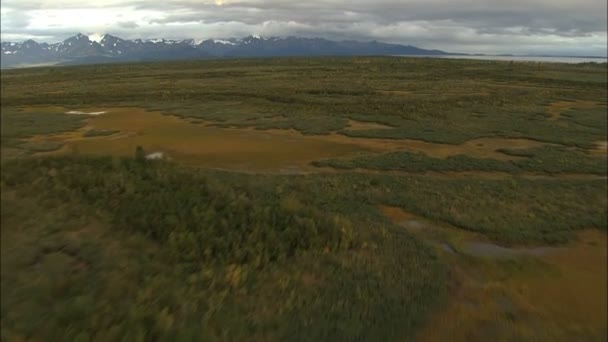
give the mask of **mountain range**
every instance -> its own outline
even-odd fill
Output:
[[[438,50],[427,50],[408,45],[389,44],[376,41],[363,42],[357,41],[334,41],[321,38],[271,37],[250,36],[240,39],[212,39],[197,41],[193,39],[179,40],[155,39],[142,40],[142,39],[129,40],[106,34],[98,41],[93,41],[87,36],[79,33],[59,43],[49,44],[29,40],[22,42],[1,42],[1,68],[10,68],[41,65],[65,65],[162,60],[217,58],[228,57],[250,57],[346,55],[445,55],[449,53]]]

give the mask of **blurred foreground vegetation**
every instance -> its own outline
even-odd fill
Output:
[[[167,163],[127,159],[66,157],[12,161],[2,166],[2,311],[3,337],[32,337],[36,339],[157,340],[245,339],[310,340],[394,339],[410,335],[443,295],[445,271],[429,248],[386,222],[354,221],[343,215],[350,209],[344,207],[324,208],[310,196],[302,196],[286,182],[181,169]]]

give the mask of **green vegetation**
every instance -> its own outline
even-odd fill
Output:
[[[564,180],[560,179],[532,180],[516,178],[501,180],[466,178],[450,178],[427,176],[395,176],[380,174],[347,173],[340,175],[323,175],[281,179],[291,191],[330,210],[346,213],[358,220],[370,219],[377,220],[377,205],[396,206],[423,217],[481,233],[502,244],[524,245],[529,244],[552,244],[563,243],[573,238],[576,230],[593,227],[605,230],[607,226],[608,202],[605,196],[608,186],[605,180]]]
[[[40,142],[27,142],[26,139],[36,135],[46,135],[64,132],[76,129],[84,125],[84,119],[80,116],[54,112],[21,112],[14,108],[8,108],[2,107],[0,117],[1,139],[0,143],[3,148],[15,148],[31,152],[36,152],[51,151],[60,148],[62,145],[52,141]]]
[[[444,270],[428,247],[386,223],[354,223],[337,211],[323,208],[274,181],[219,173],[196,172],[160,162],[139,162],[127,159],[63,157],[50,159],[17,160],[4,164],[2,172],[2,290],[3,334],[48,339],[103,338],[114,339],[119,336],[157,340],[241,339],[245,338],[310,340],[395,339],[410,335],[443,293]],[[36,282],[30,278],[31,272],[36,272]],[[48,307],[53,301],[61,305]]]
[[[578,151],[556,146],[545,146],[540,148],[530,149],[499,149],[498,152],[517,157],[523,157],[523,159],[511,160],[499,160],[487,158],[475,158],[464,155],[457,155],[444,158],[436,158],[430,157],[423,153],[393,152],[377,155],[364,155],[349,159],[333,159],[314,162],[313,164],[320,167],[327,166],[342,169],[352,169],[359,168],[366,169],[395,170],[411,172],[417,172],[438,171],[442,172],[481,171],[517,173],[527,172],[534,173],[548,173],[552,174],[565,173],[582,173],[604,175],[608,172],[608,165],[605,157],[594,156]]]
[[[567,110],[560,115],[571,123],[578,125],[590,130],[595,130],[599,134],[608,132],[608,120],[599,120],[599,118],[606,118],[606,114],[608,109],[604,106],[595,108],[583,111],[571,110]]]
[[[143,148],[143,147],[138,145],[135,150],[134,159],[139,162],[141,162],[145,161],[146,154]]]
[[[347,57],[343,58],[290,58],[251,60],[233,60],[86,66],[2,71],[5,86],[2,90],[3,107],[42,105],[81,106],[140,106],[182,116],[213,121],[222,125],[255,127],[260,129],[279,128],[292,128],[306,134],[325,134],[335,131],[351,136],[400,139],[407,138],[443,143],[460,143],[479,137],[496,136],[510,138],[525,138],[561,144],[589,147],[596,141],[606,139],[606,130],[598,130],[605,125],[606,97],[606,64],[571,65],[548,63],[515,63],[462,60],[377,57]],[[576,119],[566,116],[554,121],[547,120],[547,106],[557,100],[578,100],[599,101],[602,106],[596,112],[575,111],[586,116],[584,125],[573,124]],[[390,125],[392,129],[346,131],[347,118]]]
[[[608,188],[605,180],[586,181],[544,180],[490,180],[458,179],[443,181],[421,178],[397,177],[380,183],[388,189],[398,189],[406,194],[389,191],[382,203],[404,208],[423,217],[449,223],[455,226],[482,233],[495,241],[507,244],[531,244],[546,243],[550,244],[563,243],[573,238],[575,230],[594,227],[605,230],[607,226],[608,202],[605,195]]]
[[[17,146],[20,148],[32,153],[39,152],[47,152],[54,151],[59,149],[64,145],[60,142],[52,141],[28,141]]]
[[[2,175],[3,311],[3,332],[28,336],[89,337],[138,336],[154,339],[246,338],[250,336],[278,339],[389,339],[410,335],[441,296],[444,270],[429,249],[403,231],[390,225],[375,209],[378,204],[396,205],[427,217],[477,231],[504,242],[565,242],[578,227],[606,227],[606,184],[602,181],[482,181],[470,179],[440,181],[423,177],[404,177],[353,175],[282,177],[248,176],[230,173],[199,172],[160,162],[134,162],[127,159],[66,157],[50,159],[17,160],[3,165]],[[54,301],[63,303],[50,311],[44,303]],[[29,274],[35,270],[39,281],[32,282]],[[71,330],[65,330],[65,322],[70,322]],[[277,302],[277,294],[286,299]]]
[[[83,135],[85,137],[90,137],[107,136],[112,135],[119,132],[120,131],[115,130],[99,129],[91,129],[86,131]]]
[[[379,57],[191,61],[4,70],[1,74],[1,286],[2,340],[155,341],[399,341],[415,339],[420,331],[432,332],[447,326],[438,317],[458,317],[449,338],[469,340],[491,335],[526,339],[601,339],[606,336],[605,313],[597,303],[605,298],[605,286],[596,282],[602,274],[587,265],[603,266],[608,215],[606,151],[607,64],[577,65]],[[569,245],[558,254],[499,261],[461,254],[457,244],[473,241],[510,247]],[[434,227],[418,234],[383,211],[392,207],[417,225]],[[104,108],[102,116],[66,115],[64,109]],[[146,154],[160,152],[166,160],[146,160]],[[565,296],[563,304],[552,297]],[[469,308],[471,297],[479,301]],[[456,248],[441,249],[447,243]]]

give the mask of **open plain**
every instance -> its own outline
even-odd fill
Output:
[[[342,58],[281,58],[103,65],[5,70],[1,72],[2,340],[109,340],[390,341],[514,341],[605,341],[607,337],[607,107],[607,64],[572,64],[391,57],[346,57]]]

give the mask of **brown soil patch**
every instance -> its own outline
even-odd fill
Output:
[[[599,104],[594,101],[576,100],[578,101],[559,101],[551,103],[548,109],[549,119],[552,120],[556,120],[560,118],[561,113],[567,110],[574,109],[590,109],[595,107]]]
[[[409,220],[414,218],[416,217],[415,215],[404,210],[398,207],[396,207],[381,205],[380,207],[380,211],[386,216],[395,222],[401,222],[405,220]]]
[[[400,208],[387,206],[380,206],[381,212],[399,225],[411,232],[414,233],[422,232],[428,228],[432,228],[428,224],[426,220],[415,215],[405,211]]]
[[[363,130],[384,129],[390,129],[394,127],[378,123],[372,122],[367,122],[354,120],[350,119],[352,120],[348,120],[348,125],[347,129],[350,130]]]

